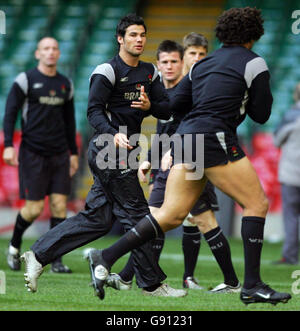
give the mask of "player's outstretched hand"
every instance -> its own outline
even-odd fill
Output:
[[[146,183],[147,181],[146,175],[151,168],[151,163],[148,161],[144,161],[139,167],[138,172],[138,176],[141,182]]]
[[[114,137],[114,142],[115,146],[121,148],[125,148],[129,150],[133,149],[133,148],[129,143],[129,141],[127,137],[124,133],[116,133]]]
[[[144,111],[146,111],[150,109],[151,105],[150,101],[146,92],[144,86],[141,86],[139,101],[133,101],[131,105],[132,108],[140,109]]]

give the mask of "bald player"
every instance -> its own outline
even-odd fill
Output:
[[[19,168],[19,174],[20,198],[25,200],[25,205],[17,215],[13,234],[9,244],[7,259],[9,267],[13,270],[20,270],[20,252],[23,234],[28,227],[39,217],[43,210],[45,196],[49,196],[51,213],[50,228],[54,227],[66,218],[67,207],[67,197],[70,193],[71,178],[76,172],[78,168],[78,153],[75,139],[76,131],[74,111],[73,88],[72,81],[57,71],[57,64],[60,55],[59,44],[54,38],[46,37],[38,41],[35,57],[38,62],[37,67],[21,73],[16,77],[7,98],[3,127],[4,127],[5,145],[3,156],[5,163]],[[13,142],[13,135],[18,114],[21,109],[22,139],[18,157]],[[51,271],[61,273],[68,273],[72,271],[58,259],[52,263]]]

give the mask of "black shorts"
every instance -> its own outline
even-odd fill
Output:
[[[20,199],[31,200],[35,201],[42,200],[48,195],[54,193],[66,195],[70,195],[71,184],[71,180],[69,172],[70,166],[70,159],[68,151],[52,156],[42,156],[33,152],[21,144],[19,152],[19,177]]]
[[[190,212],[193,216],[198,215],[208,210],[216,211],[219,210],[217,199],[214,188],[214,186],[208,181],[200,197]],[[167,179],[170,171],[163,171],[159,168],[149,200],[149,206],[159,208],[162,206],[164,199]]]
[[[178,153],[178,149],[174,148],[174,143],[172,143],[172,155],[174,164],[179,163],[189,163],[183,161],[188,160],[198,164],[202,163],[204,168],[214,167],[214,166],[227,164],[229,161],[233,162],[241,159],[245,157],[245,153],[240,146],[236,135],[229,132],[220,132],[216,133],[195,133],[179,136],[179,145],[182,146],[180,152],[181,154],[174,158],[174,153]],[[204,138],[204,144],[203,149],[199,152],[202,146],[197,145],[196,135],[202,135]]]

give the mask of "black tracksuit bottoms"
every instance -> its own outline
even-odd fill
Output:
[[[59,257],[75,249],[104,236],[111,230],[113,223],[118,219],[126,232],[133,227],[146,215],[150,213],[147,202],[145,198],[137,176],[137,170],[129,169],[99,169],[96,159],[100,149],[95,144],[95,140],[92,139],[89,145],[88,154],[88,161],[94,179],[94,183],[87,197],[86,201],[85,210],[80,212],[75,216],[68,218],[63,222],[46,233],[38,240],[34,244],[31,248],[43,266],[50,263]],[[151,242],[149,242],[132,251],[134,259],[134,268],[137,285],[142,288],[154,285],[163,281],[167,277],[159,266],[154,256]]]

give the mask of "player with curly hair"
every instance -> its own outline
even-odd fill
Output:
[[[184,141],[186,134],[191,134],[195,139],[200,133],[204,138],[204,176],[200,179],[196,177],[195,168],[188,167],[184,160],[178,165],[173,166],[168,177],[164,203],[158,211],[145,217],[131,230],[110,247],[94,254],[90,262],[98,278],[98,286],[102,288],[111,267],[119,258],[131,250],[167,231],[181,225],[187,214],[199,197],[208,179],[213,184],[240,204],[243,209],[242,225],[241,232],[244,246],[245,268],[243,288],[240,297],[245,304],[260,302],[276,304],[280,302],[286,303],[291,298],[291,294],[278,292],[262,282],[260,275],[260,264],[264,233],[264,226],[268,208],[268,202],[258,177],[252,165],[239,145],[235,130],[247,115],[256,122],[262,124],[269,118],[273,101],[269,83],[270,76],[265,60],[250,50],[253,45],[264,33],[261,12],[255,8],[231,8],[219,17],[215,34],[224,45],[192,67],[189,74],[179,83],[177,92],[172,100],[174,111],[193,109],[184,118],[177,131]],[[191,147],[192,154],[196,153],[197,147],[195,143]],[[175,162],[179,158],[173,154]]]

